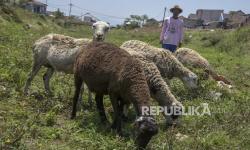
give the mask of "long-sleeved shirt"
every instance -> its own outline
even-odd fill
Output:
[[[183,26],[183,21],[180,19],[175,19],[172,17],[170,17],[164,21],[164,23],[161,34],[160,39],[162,42],[163,40],[163,44],[169,44],[178,46],[181,42],[182,42],[184,33]]]

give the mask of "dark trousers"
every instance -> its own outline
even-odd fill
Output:
[[[176,51],[177,47],[176,45],[168,44],[162,44],[162,48],[166,49],[172,52],[173,53]]]

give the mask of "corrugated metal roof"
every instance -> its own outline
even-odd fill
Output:
[[[47,6],[47,5],[41,2],[33,0],[33,1],[28,2],[25,4],[29,4],[43,6]]]

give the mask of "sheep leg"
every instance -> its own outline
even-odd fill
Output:
[[[79,108],[80,110],[83,105],[83,100],[82,96],[83,98],[84,88],[84,84],[82,84],[81,90],[80,94],[78,98],[78,106],[82,106],[80,107]],[[92,108],[93,104],[92,103],[92,92],[91,94],[90,90],[88,90],[88,98],[89,108]]]
[[[114,120],[111,126],[111,128],[116,129],[118,134],[121,136],[122,136],[121,123],[122,125],[122,116],[121,118],[123,111],[123,104],[122,106],[121,102],[116,96],[112,95],[113,96],[110,96],[111,101],[114,111],[115,117],[114,115]]]
[[[75,77],[75,91],[73,101],[73,105],[72,110],[71,119],[74,119],[76,116],[77,108],[77,104],[78,100],[81,90],[84,91],[84,90],[85,89],[81,88],[83,84],[83,81],[80,77],[76,76]]]
[[[91,91],[88,89],[88,102],[91,109],[93,106],[93,100]]]
[[[128,113],[129,105],[124,105],[123,108],[122,119],[125,123],[126,122],[129,120],[128,115]]]
[[[32,69],[33,70],[29,73],[28,78],[25,85],[24,90],[24,94],[27,95],[28,95],[28,89],[31,84],[32,81],[36,75],[39,71],[42,66],[42,65],[38,63],[34,63]]]
[[[77,107],[78,105],[77,110],[81,110],[83,105],[83,100],[82,96],[83,98],[84,88],[84,84],[82,84],[79,95],[77,103],[79,103],[77,105]]]
[[[100,119],[101,117],[101,122],[104,123],[102,122],[107,123],[108,122],[105,112],[103,102],[103,96],[104,95],[100,94],[97,93],[95,98],[96,102],[97,109],[99,113]]]
[[[48,95],[52,95],[52,92],[51,92],[49,83],[52,76],[54,72],[54,69],[52,68],[48,68],[46,73],[44,74],[43,78],[45,90]]]

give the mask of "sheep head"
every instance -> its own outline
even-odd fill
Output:
[[[95,23],[92,25],[92,27],[94,31],[93,36],[93,40],[96,41],[103,41],[105,40],[105,36],[108,31],[109,31],[110,27],[111,26],[107,23],[103,21],[99,21]]]
[[[140,116],[135,122],[136,134],[136,138],[135,142],[139,149],[144,149],[147,145],[152,137],[158,133],[158,127],[156,122],[154,118],[147,116]]]
[[[191,72],[190,71],[187,75],[182,78],[182,80],[186,87],[190,88],[191,89],[196,89],[198,86],[198,76],[195,74]]]

